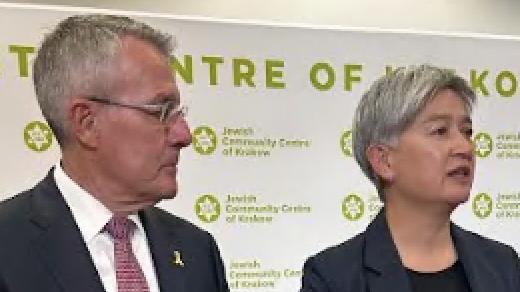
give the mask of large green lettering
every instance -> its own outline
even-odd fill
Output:
[[[470,83],[472,88],[476,93],[479,89],[483,96],[489,96],[489,92],[484,83],[484,79],[485,79],[489,72],[488,70],[483,71],[480,75],[477,76],[477,71],[473,69],[471,69],[470,74]]]
[[[394,73],[397,69],[395,69],[390,65],[386,65],[385,68],[385,75],[387,75],[387,76]]]
[[[238,87],[242,86],[243,80],[250,87],[256,87],[252,79],[255,73],[255,68],[254,64],[251,60],[247,59],[240,58],[232,59],[233,74],[234,86]],[[245,71],[241,70],[245,67]]]
[[[16,53],[18,57],[18,61],[19,75],[21,77],[28,77],[28,54],[30,53],[34,53],[35,50],[34,47],[17,45],[9,45],[9,52],[12,53]]]
[[[517,89],[517,80],[514,74],[510,71],[501,71],[497,76],[496,80],[496,84],[497,92],[503,97],[510,97],[514,95]],[[510,88],[505,90],[504,86],[504,79],[508,79],[510,83]]]
[[[354,75],[353,72],[359,72],[363,69],[361,64],[347,64],[345,65],[344,66],[344,90],[347,91],[352,91],[352,86],[354,82],[358,82],[358,84],[361,80],[361,77],[357,75]]]
[[[268,88],[272,88],[281,89],[285,88],[285,83],[281,80],[275,80],[275,78],[283,78],[283,71],[279,70],[275,70],[275,68],[283,68],[284,66],[284,61],[282,60],[269,60],[269,59],[265,61],[266,71],[266,87]]]
[[[321,91],[329,90],[334,85],[335,81],[335,73],[332,67],[327,63],[316,63],[311,67],[310,74],[310,79],[312,86]],[[327,80],[323,83],[321,83],[318,79],[318,73],[323,70],[327,75]]]
[[[181,64],[178,59],[174,56],[173,55],[170,59],[170,66],[174,72],[176,72],[180,75],[184,82],[188,84],[192,84],[193,82],[193,65],[192,56],[190,55],[184,55],[184,65]]]
[[[218,78],[217,66],[218,64],[222,64],[225,60],[221,57],[217,56],[202,56],[202,62],[205,63],[209,64],[209,84],[212,85],[217,85],[218,83]]]

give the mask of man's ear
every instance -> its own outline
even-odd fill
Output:
[[[366,151],[367,158],[375,174],[379,177],[386,182],[390,182],[394,180],[395,174],[392,165],[390,156],[391,154],[391,149],[389,146],[382,144],[375,144],[369,146]]]
[[[96,104],[83,98],[75,97],[71,99],[68,108],[68,116],[71,133],[78,143],[88,148],[93,148],[97,147],[98,143],[97,114],[99,109]]]

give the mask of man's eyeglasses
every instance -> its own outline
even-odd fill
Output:
[[[173,100],[169,100],[159,104],[137,104],[125,103],[114,101],[108,99],[95,97],[89,97],[88,100],[101,103],[108,105],[117,106],[138,110],[155,117],[162,123],[166,123],[172,121],[177,121],[177,119],[185,117],[187,112],[187,107],[183,105],[177,104]]]

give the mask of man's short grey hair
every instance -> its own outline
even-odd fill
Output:
[[[367,158],[366,151],[369,146],[379,144],[396,146],[398,138],[406,128],[410,125],[425,106],[442,89],[452,89],[462,100],[468,113],[471,114],[476,98],[474,92],[464,79],[455,74],[453,70],[445,69],[425,64],[399,68],[376,80],[362,97],[355,112],[353,122],[353,150],[355,158],[364,173],[375,184],[380,197],[384,202],[383,183],[374,172]]]
[[[169,56],[174,48],[174,41],[171,35],[161,32],[146,24],[124,16],[93,14],[71,16],[60,22],[52,32],[46,35],[39,50],[34,63],[33,72],[35,91],[43,114],[53,131],[62,148],[67,136],[66,114],[65,110],[68,99],[74,96],[105,96],[116,73],[113,69],[117,54],[120,50],[122,37],[131,36],[145,41],[157,48],[160,53]]]

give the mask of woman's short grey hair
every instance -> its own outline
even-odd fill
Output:
[[[355,112],[353,122],[353,149],[355,158],[364,173],[375,184],[380,197],[384,202],[383,183],[374,172],[367,158],[366,151],[369,146],[378,144],[391,145],[396,145],[401,134],[415,119],[428,102],[441,90],[450,89],[460,96],[469,114],[471,113],[476,100],[474,92],[464,79],[455,74],[453,70],[445,69],[425,64],[399,68],[376,80],[362,97]]]
[[[174,48],[173,36],[161,32],[146,24],[124,16],[93,14],[71,16],[60,22],[54,30],[45,36],[34,62],[33,75],[35,90],[40,107],[44,116],[48,122],[61,146],[67,136],[66,114],[65,110],[68,99],[74,96],[105,96],[116,71],[112,70],[117,54],[120,50],[122,37],[132,36],[145,41],[157,48],[160,53],[169,56]]]

